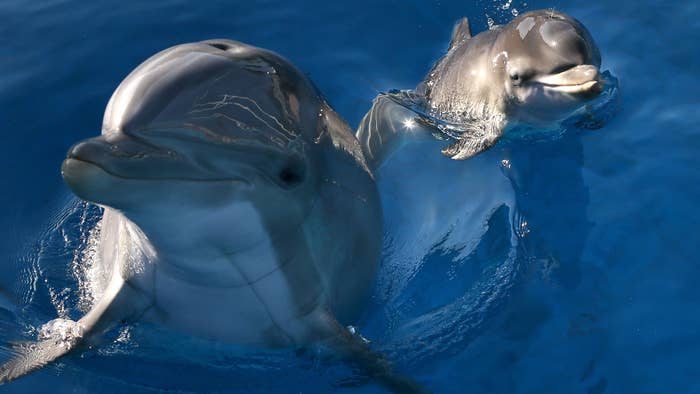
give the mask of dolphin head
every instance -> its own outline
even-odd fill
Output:
[[[504,26],[494,46],[493,58],[503,71],[507,104],[507,112],[518,120],[530,123],[545,123],[563,119],[579,108],[588,100],[597,96],[603,89],[599,70],[601,61],[600,53],[589,32],[580,22],[562,13],[548,10],[530,12],[523,14]]]
[[[323,100],[311,82],[285,59],[269,51],[228,40],[212,40],[199,43],[179,45],[156,54],[133,71],[114,92],[105,111],[101,136],[79,142],[70,149],[61,169],[64,180],[76,195],[85,200],[120,211],[151,236],[170,232],[159,241],[177,243],[188,237],[196,237],[197,231],[209,233],[220,222],[228,223],[224,233],[241,244],[258,242],[262,234],[255,234],[250,226],[230,226],[249,220],[261,221],[282,231],[299,223],[311,209],[319,177],[313,143],[318,128],[319,110]]]

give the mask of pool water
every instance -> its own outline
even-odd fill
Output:
[[[464,1],[242,2],[188,2],[176,0],[138,4],[112,1],[40,0],[29,2],[6,0],[0,3],[0,120],[2,124],[0,216],[0,360],[11,356],[10,342],[33,339],[41,324],[58,316],[78,318],[93,296],[84,266],[90,259],[90,233],[98,220],[99,209],[76,201],[62,182],[58,168],[68,148],[78,140],[98,134],[105,105],[115,87],[138,64],[157,51],[179,43],[214,38],[230,38],[277,51],[307,72],[337,111],[355,127],[380,91],[414,88],[447,47],[453,22],[468,15],[476,33],[528,10],[554,8],[578,18],[590,30],[602,53],[604,70],[610,70],[620,82],[613,114],[597,130],[569,127],[556,137],[505,141],[468,161],[450,161],[420,143],[402,150],[378,175],[385,225],[382,266],[366,316],[357,325],[361,334],[396,363],[396,368],[438,393],[700,393],[700,314],[695,312],[700,299],[698,252],[700,213],[694,205],[700,198],[700,134],[699,87],[700,3],[694,2],[631,1]],[[153,326],[135,324],[115,330],[108,341],[1,388],[6,393],[237,392],[341,392],[372,393],[384,390],[348,366],[316,353],[254,351],[182,337]]]

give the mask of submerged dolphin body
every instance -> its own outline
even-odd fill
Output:
[[[472,37],[468,20],[464,18],[456,24],[448,51],[433,67],[425,79],[415,90],[378,96],[358,127],[357,134],[371,167],[376,168],[405,141],[416,136],[411,127],[413,120],[395,117],[405,111],[394,108],[398,105],[407,106],[406,101],[419,107],[426,116],[439,124],[431,125],[456,141],[442,150],[444,154],[454,159],[466,159],[494,145],[510,127],[524,124],[542,128],[552,127],[582,108],[602,91],[602,81],[599,69],[601,61],[600,53],[590,34],[580,22],[560,12],[544,10],[524,13],[506,25],[498,26]]]
[[[65,181],[78,197],[103,206],[99,260],[111,277],[99,301],[79,322],[59,319],[47,324],[40,342],[0,368],[0,382],[15,379],[63,355],[121,321],[149,321],[183,333],[224,342],[271,347],[300,346],[323,342],[344,352],[393,389],[401,390],[405,382],[392,377],[387,363],[372,354],[362,340],[344,327],[357,320],[372,287],[377,267],[381,238],[381,211],[376,187],[359,145],[346,123],[332,110],[306,76],[281,57],[269,51],[228,40],[212,40],[199,43],[179,45],[156,54],[133,71],[118,87],[106,108],[101,136],[73,145],[61,167]]]

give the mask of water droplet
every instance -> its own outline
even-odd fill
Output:
[[[488,28],[491,29],[493,28],[495,24],[493,19],[487,15],[487,20]]]

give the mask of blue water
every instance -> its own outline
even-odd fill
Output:
[[[217,37],[234,39],[278,51],[307,72],[339,113],[355,126],[380,91],[413,88],[446,48],[454,20],[469,15],[474,31],[485,30],[489,19],[501,24],[512,18],[511,12],[553,7],[577,17],[588,27],[600,48],[604,67],[619,79],[620,95],[614,115],[598,130],[567,129],[560,138],[505,142],[465,163],[403,153],[382,171],[379,183],[386,224],[382,268],[360,332],[396,363],[397,369],[441,393],[700,393],[700,314],[696,313],[700,297],[698,257],[700,212],[693,204],[700,199],[700,117],[698,93],[700,6],[697,2],[622,1],[464,1],[242,2],[188,2],[176,0],[139,4],[108,1],[45,0],[0,2],[0,119],[2,131],[0,193],[0,359],[10,356],[9,341],[33,339],[39,325],[59,315],[79,317],[85,292],[76,263],[84,259],[85,241],[98,212],[74,201],[60,179],[59,166],[70,144],[98,133],[105,104],[121,79],[151,54],[174,44]],[[113,333],[117,338],[1,388],[6,393],[179,392],[383,392],[346,366],[313,354],[298,355],[291,351],[239,353],[225,347],[176,336],[153,327],[134,325]]]

